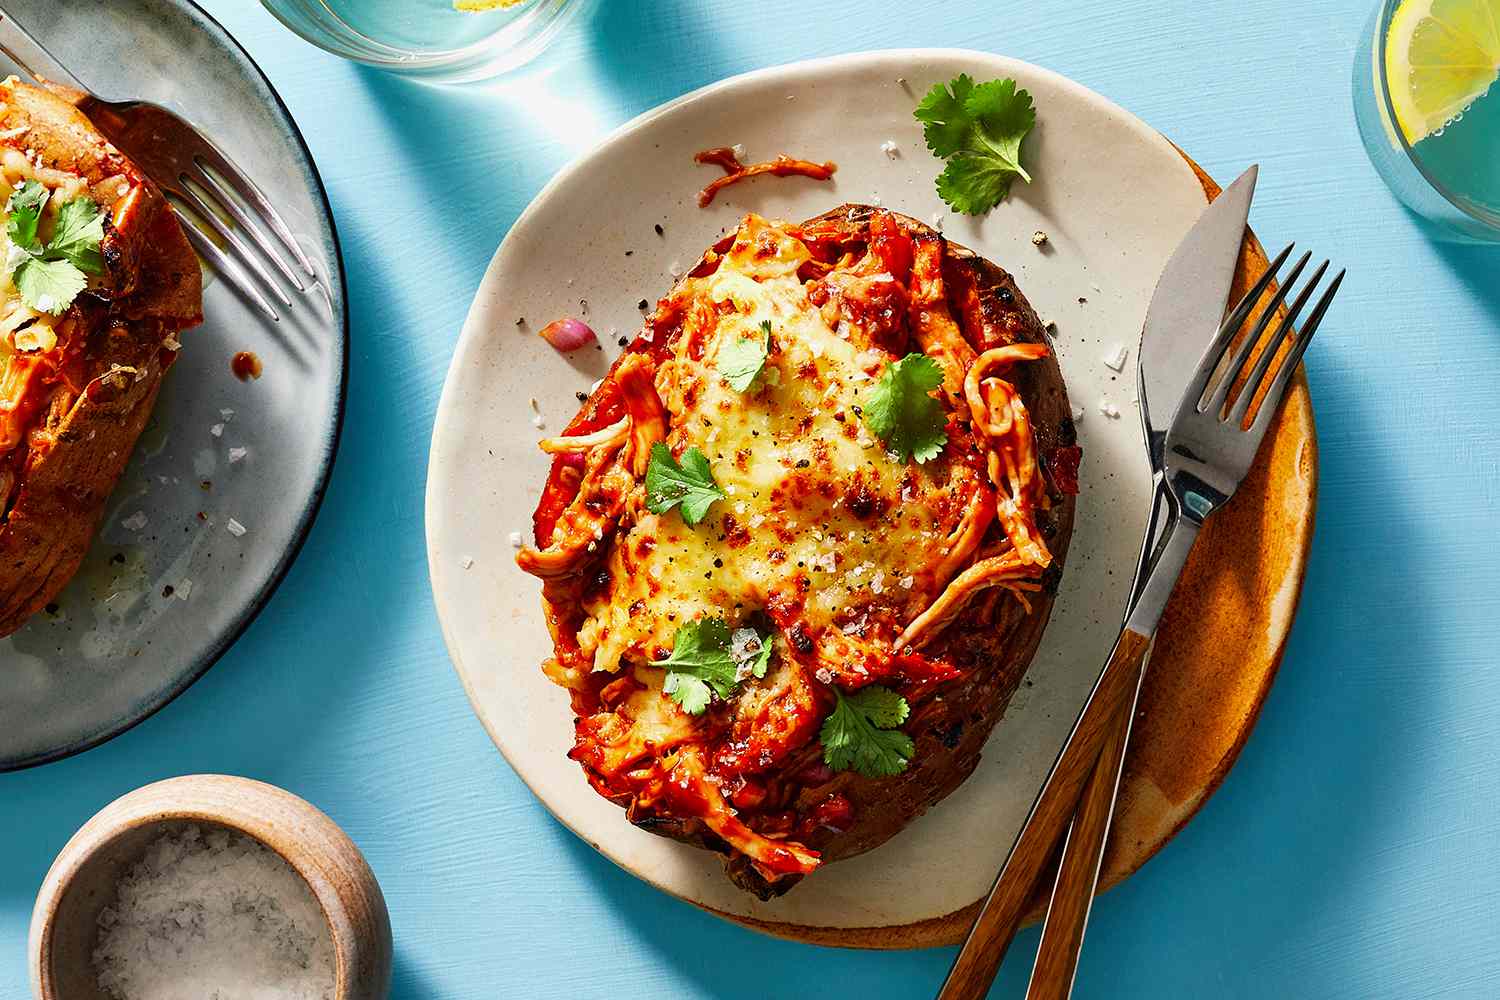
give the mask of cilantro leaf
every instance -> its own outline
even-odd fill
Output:
[[[8,216],[6,227],[7,234],[13,243],[22,248],[33,251],[37,251],[37,231],[41,213],[50,196],[50,191],[36,180],[26,180],[14,189],[6,203],[5,210]]]
[[[923,354],[913,353],[889,366],[875,385],[863,410],[863,421],[867,427],[904,461],[913,459],[920,464],[937,457],[946,442],[946,416],[942,405],[929,394],[942,384],[943,372],[937,361]]]
[[[892,776],[905,770],[915,751],[913,740],[897,728],[909,716],[909,707],[904,698],[887,688],[876,685],[846,696],[835,687],[836,707],[821,727],[820,736],[824,750],[824,761],[836,771],[855,770],[868,777],[876,778]]]
[[[662,690],[690,714],[702,714],[713,695],[728,699],[746,676],[764,677],[769,663],[772,647],[771,636],[762,636],[753,628],[741,628],[731,631],[722,619],[712,618],[681,625],[675,634],[672,652],[666,659],[650,661],[652,665],[666,668],[668,672]]]
[[[1015,176],[1028,182],[1032,179],[1021,163],[1021,143],[1035,125],[1036,117],[1031,96],[1011,79],[995,80],[976,85],[968,76],[961,74],[947,85],[935,84],[913,113],[924,124],[924,139],[932,153],[949,161],[937,182],[938,193],[951,208],[967,214],[981,214],[1005,198]]]
[[[659,442],[653,446],[646,476],[647,508],[654,513],[664,513],[681,504],[681,518],[690,526],[702,522],[713,502],[726,498],[713,478],[706,456],[696,447],[689,447],[683,453],[680,465],[665,445]]]
[[[1028,91],[1018,89],[1016,81],[1012,79],[990,81],[977,86],[965,101],[965,110],[975,120],[974,128],[969,137],[969,150],[976,153],[987,154],[995,158],[1028,183],[1032,179],[1021,163],[1020,154],[1021,143],[1036,123],[1035,107]]]
[[[37,311],[58,315],[64,312],[87,283],[83,273],[69,261],[63,260],[50,261],[28,256],[13,271],[12,280],[24,303]]]
[[[770,320],[765,320],[759,326],[759,336],[752,334],[740,334],[719,349],[716,368],[736,392],[746,392],[760,373],[767,358],[771,328]]]
[[[935,83],[914,112],[914,117],[924,124],[924,135],[928,148],[939,157],[946,158],[960,151],[964,146],[970,123],[963,106],[975,87],[973,81],[967,74],[960,74],[946,86],[941,83]]]
[[[54,234],[45,251],[47,259],[64,259],[86,273],[99,274],[104,271],[104,262],[100,249],[104,236],[103,224],[104,213],[92,199],[85,196],[63,204],[59,210]]]
[[[713,618],[688,623],[679,627],[674,637],[674,645],[668,659],[650,661],[651,665],[667,668],[668,674],[663,689],[692,714],[700,714],[708,702],[707,689],[725,699],[735,690],[737,672],[735,662],[730,652],[731,635],[727,625],[722,619]]]
[[[874,725],[882,729],[893,729],[903,724],[909,716],[909,706],[905,699],[895,692],[883,686],[873,684],[845,698]]]
[[[703,680],[689,673],[669,672],[664,682],[663,692],[673,699],[685,711],[691,715],[699,715],[705,711],[711,699],[712,693],[709,685]]]
[[[42,211],[50,197],[49,191],[39,183],[28,180],[15,189],[6,204],[6,231],[14,248],[11,252],[18,257],[10,277],[25,304],[36,310],[57,315],[65,311],[87,284],[85,273],[103,273],[104,262],[100,247],[104,237],[103,212],[91,198],[81,197],[60,206],[53,237],[44,248],[38,242],[37,235]]]
[[[1003,198],[1013,176],[1005,167],[991,159],[972,156],[951,158],[937,179],[936,188],[941,198],[955,211],[975,215],[982,214]]]

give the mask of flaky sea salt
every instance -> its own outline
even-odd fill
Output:
[[[101,911],[93,962],[101,990],[120,1000],[332,1000],[336,966],[326,919],[306,883],[281,857],[245,835],[217,828],[189,826],[156,839],[117,883],[115,899]]]

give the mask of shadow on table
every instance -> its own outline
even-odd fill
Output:
[[[436,984],[425,976],[411,961],[398,939],[394,956],[390,1000],[438,1000],[442,994]]]
[[[585,26],[588,59],[607,80],[613,94],[624,97],[632,114],[728,76],[744,71],[756,64],[748,51],[727,51],[721,43],[725,33],[715,30],[714,19],[698,4],[677,0],[637,4],[598,0]]]
[[[361,66],[357,77],[382,106],[402,140],[399,155],[434,181],[433,189],[441,194],[445,220],[463,220],[476,217],[447,207],[472,210],[489,222],[486,245],[472,247],[486,260],[521,209],[564,162],[594,146],[617,121],[751,65],[748,55],[724,51],[710,20],[684,0],[667,0],[641,5],[595,0],[549,51],[533,63],[493,80],[459,85],[434,85]]]
[[[1397,848],[1433,779],[1424,733],[1444,724],[1445,670],[1458,668],[1444,652],[1446,610],[1421,588],[1431,575],[1413,571],[1415,562],[1442,564],[1445,545],[1421,491],[1414,488],[1402,450],[1393,446],[1389,396],[1351,375],[1319,385],[1319,345],[1315,343],[1309,364],[1319,416],[1320,466],[1316,531],[1295,627],[1259,723],[1223,788],[1157,859],[1095,906],[1078,982],[1104,984],[1116,977],[1157,975],[1162,995],[1252,996],[1258,967],[1300,975],[1305,996],[1337,996],[1364,979],[1359,948],[1330,945],[1336,917],[1374,876],[1370,864]],[[1145,970],[1135,963],[1158,952],[1163,939],[1219,949],[1211,964],[1246,988],[1222,993],[1171,977],[1205,965],[1185,962],[1182,969]],[[1324,341],[1354,336],[1357,312],[1351,297],[1323,329]],[[1380,343],[1380,331],[1368,331],[1367,342]]]
[[[657,889],[628,874],[571,833],[560,837],[594,892],[617,910],[639,944],[655,950],[662,964],[693,980],[697,992],[724,1000],[788,1000],[820,995],[872,998],[922,996],[935,991],[952,957],[951,949],[898,952],[860,951],[821,947],[771,938],[710,914]],[[911,986],[930,979],[931,986],[912,993]]]
[[[1500,334],[1500,246],[1484,246],[1447,243],[1434,243],[1438,255],[1449,269],[1463,281],[1470,296],[1484,305],[1494,322],[1496,332]]]

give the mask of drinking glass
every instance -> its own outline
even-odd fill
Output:
[[[1367,152],[1385,182],[1436,238],[1469,243],[1500,243],[1500,86],[1493,85],[1428,134],[1411,142],[1398,124],[1392,88],[1403,83],[1388,79],[1386,49],[1395,16],[1404,3],[1417,3],[1423,0],[1384,0],[1374,12],[1357,48],[1353,71],[1353,96],[1357,122]]]
[[[489,78],[519,67],[539,54],[582,4],[582,0],[521,0],[480,10],[463,10],[452,0],[260,0],[278,20],[306,40],[336,55],[375,67],[438,82],[459,82]],[[459,0],[464,5],[487,6],[475,0]]]

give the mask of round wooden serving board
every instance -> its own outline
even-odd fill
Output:
[[[1231,502],[1207,522],[1161,622],[1143,688],[1101,875],[1101,892],[1125,880],[1161,849],[1192,817],[1225,778],[1250,734],[1279,666],[1301,589],[1314,521],[1317,475],[1317,444],[1312,406],[1304,369],[1299,368],[1291,390],[1251,472]],[[965,937],[982,900],[944,916],[903,925],[856,928],[819,927],[755,919],[710,908],[719,915],[772,935],[823,945],[877,949],[906,949],[957,944]],[[1248,230],[1230,299],[1236,302],[1268,268],[1268,259],[1256,236]],[[1220,187],[1184,152],[1210,201],[1220,193]],[[1038,894],[1029,919],[1041,917],[1045,895]]]

